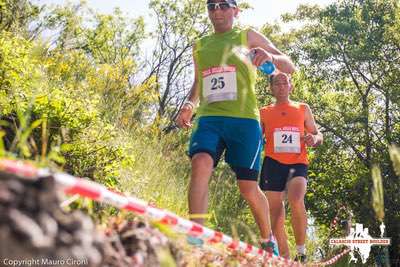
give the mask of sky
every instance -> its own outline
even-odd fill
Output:
[[[291,13],[295,11],[300,4],[317,4],[321,6],[328,5],[336,1],[332,0],[282,0],[278,1],[266,0],[237,0],[238,3],[244,2],[249,3],[252,9],[241,12],[239,16],[239,20],[241,24],[250,26],[256,29],[260,29],[266,22],[271,23],[279,20],[282,14],[287,13]],[[140,16],[143,16],[146,24],[146,31],[150,33],[155,26],[156,21],[154,16],[148,6],[151,0],[85,0],[89,7],[101,13],[112,13],[115,8],[119,7],[126,16],[133,18]],[[34,3],[40,5],[64,5],[69,2],[78,3],[80,0],[30,0]],[[150,39],[147,39],[142,42],[141,47],[143,50],[143,56],[148,57],[152,52],[152,47],[154,47],[154,40]],[[295,22],[288,25],[283,25],[282,29],[286,30],[300,25]],[[52,33],[48,34],[44,33],[45,37],[52,38]],[[204,8],[204,12],[206,12],[206,8]]]
[[[282,0],[278,1],[266,0],[245,0],[254,8],[250,10],[244,11],[240,14],[239,19],[242,24],[249,25],[258,28],[267,22],[271,23],[279,19],[282,14],[289,12],[294,12],[300,4],[317,4],[323,6],[335,2],[332,0]],[[137,17],[142,15],[145,19],[146,24],[152,26],[154,20],[148,7],[150,0],[86,0],[89,6],[90,7],[102,13],[112,13],[115,7],[120,7],[123,12],[131,17]],[[58,0],[33,0],[32,2],[39,4],[64,4],[68,1]],[[78,0],[72,0],[68,2],[78,2]],[[244,0],[237,0],[238,4]]]

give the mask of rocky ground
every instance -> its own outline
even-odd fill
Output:
[[[70,212],[65,211],[60,205],[63,196],[56,188],[55,180],[51,177],[46,177],[38,179],[23,178],[0,172],[0,253],[1,265],[8,266],[108,266],[112,267],[129,266],[252,266],[262,265],[257,260],[248,256],[232,253],[221,248],[204,246],[200,247],[194,247],[187,244],[184,236],[163,234],[158,228],[152,226],[142,218],[127,219],[117,218],[112,218],[106,227],[96,226],[90,217],[78,210]]]

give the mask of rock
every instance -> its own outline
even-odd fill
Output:
[[[96,230],[92,221],[89,217],[78,211],[67,213],[60,208],[61,196],[57,191],[55,182],[52,177],[45,177],[37,179],[19,177],[0,172],[0,245],[0,258],[21,261],[31,258],[37,265],[72,266],[88,266],[92,267],[103,266],[104,240],[104,234],[100,231]]]

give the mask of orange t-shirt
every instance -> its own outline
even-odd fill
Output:
[[[272,104],[260,109],[260,114],[261,126],[266,139],[265,150],[265,155],[278,161],[284,164],[298,164],[296,163],[308,164],[307,151],[304,141],[305,129],[305,109],[306,103],[290,102],[289,103],[277,104]]]

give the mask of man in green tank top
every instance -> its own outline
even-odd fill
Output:
[[[193,221],[203,224],[208,204],[208,181],[223,152],[225,152],[225,159],[237,176],[237,182],[242,196],[248,203],[260,230],[261,240],[261,246],[268,251],[277,255],[277,249],[271,232],[268,201],[258,186],[257,182],[260,166],[260,155],[262,144],[262,138],[255,92],[256,67],[267,61],[272,62],[280,72],[290,73],[294,72],[295,68],[290,59],[279,51],[267,38],[260,33],[251,29],[240,29],[233,26],[233,22],[239,11],[235,0],[207,0],[207,6],[209,18],[213,24],[214,32],[198,40],[193,47],[195,78],[189,97],[181,109],[176,121],[179,126],[186,129],[192,126],[191,120],[196,103],[200,102],[197,112],[197,116],[189,147],[189,154],[191,158],[192,170],[189,188],[189,212]],[[252,61],[236,52],[242,48],[254,50]]]

